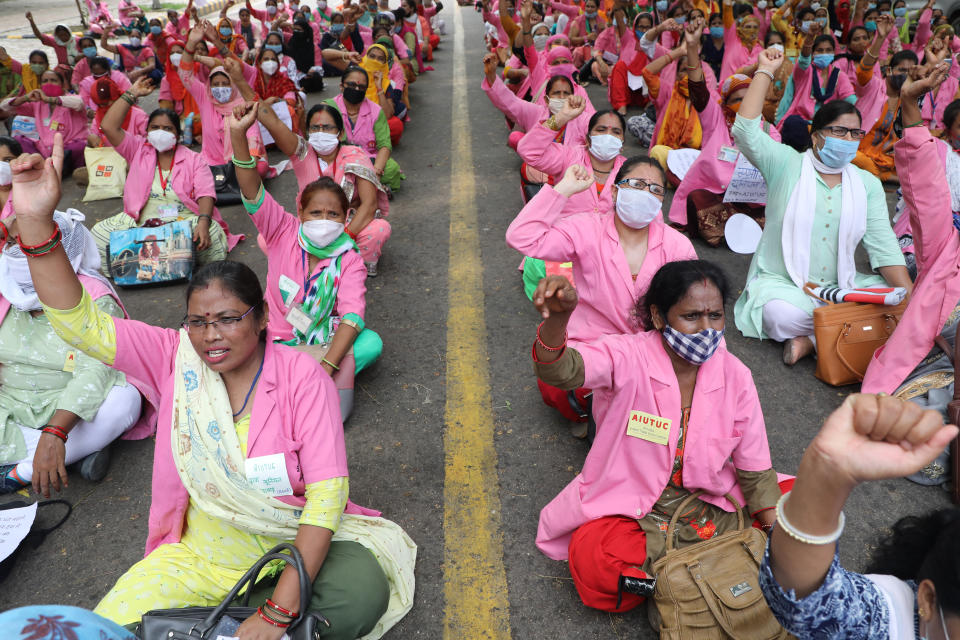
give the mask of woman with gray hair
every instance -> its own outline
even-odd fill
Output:
[[[100,480],[106,473],[109,462],[108,444],[128,431],[141,415],[141,397],[137,388],[120,373],[73,348],[58,337],[46,317],[33,285],[25,255],[14,239],[18,229],[15,220],[7,225],[0,224],[0,338],[0,494],[16,491],[32,483],[35,490],[49,498],[51,486],[58,490],[67,484],[66,465],[80,461],[80,475],[89,480]],[[116,293],[104,276],[99,273],[100,258],[93,236],[83,225],[84,215],[73,209],[55,214],[55,220],[70,262],[84,286],[102,310],[116,317],[125,317],[125,312]]]

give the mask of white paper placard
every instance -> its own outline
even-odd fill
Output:
[[[701,153],[699,150],[683,148],[685,149],[670,150],[667,157],[667,165],[669,169],[678,179],[683,180],[689,170]]]
[[[766,204],[767,196],[767,185],[760,171],[749,162],[741,153],[737,159],[732,177],[724,195],[723,202],[737,202],[759,204]]]
[[[273,104],[272,107],[277,116],[288,128],[292,130],[292,122],[290,112],[286,100],[282,100]],[[267,129],[260,123],[258,123],[262,137],[264,145],[272,144],[275,142]]]
[[[293,492],[287,471],[284,454],[279,453],[270,455],[247,458],[245,462],[245,474],[250,485],[254,488],[270,496],[281,496],[292,495]]]
[[[729,248],[736,253],[747,255],[754,253],[762,236],[762,228],[755,220],[742,213],[735,213],[725,222],[724,233],[725,239]]]
[[[14,552],[20,543],[28,533],[36,517],[37,505],[36,502],[26,507],[0,510],[0,561],[4,560]]]

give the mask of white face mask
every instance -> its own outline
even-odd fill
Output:
[[[277,12],[277,7],[273,6],[267,6],[267,13],[272,16],[276,14]]]
[[[564,109],[567,104],[567,99],[561,99],[549,98],[548,102],[549,106],[549,111],[555,115]]]
[[[608,134],[602,134],[600,135],[594,135],[590,136],[590,151],[593,156],[602,161],[608,161],[614,159],[619,153],[624,142],[615,136]]]
[[[545,49],[547,42],[549,38],[549,35],[537,35],[533,36],[533,40],[534,46],[537,51],[542,51]]]
[[[138,47],[141,46],[141,39],[137,37],[131,37],[129,40],[129,44],[134,47]]]
[[[766,9],[768,5],[766,0],[759,0],[757,3],[757,7],[761,10],[765,10]]]
[[[170,59],[171,63],[175,68],[179,68],[182,57],[183,54],[175,53],[170,55]]]
[[[414,24],[417,20],[417,15],[415,14],[413,15],[407,16],[403,19],[408,23]]]
[[[657,197],[647,191],[629,188],[620,188],[617,193],[616,208],[617,215],[624,224],[633,229],[642,229],[648,226],[657,216],[661,211],[662,203]]]
[[[340,236],[344,231],[345,227],[343,223],[330,220],[312,220],[301,223],[301,228],[304,235],[311,242],[318,247],[326,247]]]
[[[333,134],[325,132],[310,132],[308,142],[319,155],[326,155],[332,152],[339,144],[339,138]]]
[[[218,102],[222,104],[230,100],[233,94],[233,88],[229,86],[215,86],[210,88],[213,98]]]
[[[326,0],[320,0],[317,4],[318,9],[322,11],[326,9],[327,8],[327,4]]]
[[[177,141],[177,137],[174,133],[164,130],[156,129],[148,132],[147,137],[149,143],[159,152],[164,152],[169,150],[175,146]]]
[[[813,11],[817,11],[820,7],[821,6],[819,2],[815,2],[811,3],[810,7]]]
[[[0,162],[0,186],[9,186],[12,182],[12,174],[9,162],[5,161]]]
[[[261,63],[261,68],[266,75],[271,76],[276,72],[279,66],[277,62],[273,60],[267,60]]]

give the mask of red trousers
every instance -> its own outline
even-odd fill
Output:
[[[575,411],[570,402],[569,392],[547,384],[538,379],[537,382],[542,397],[545,404],[558,410],[563,416],[572,421],[579,422],[587,422],[587,417],[579,412]],[[585,397],[592,390],[584,388],[579,388],[574,393],[578,404],[584,413],[586,413],[587,403]]]
[[[628,72],[627,65],[620,61],[614,65],[611,71],[609,79],[609,98],[611,106],[614,110],[629,106],[643,107],[647,105],[649,101],[649,97],[643,95],[641,91],[634,91],[629,88],[628,81]]]

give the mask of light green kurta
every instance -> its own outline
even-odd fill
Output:
[[[34,428],[44,427],[57,409],[70,411],[84,420],[92,420],[113,386],[125,383],[125,375],[67,345],[53,330],[46,315],[35,316],[11,307],[0,325],[0,465],[21,461],[26,456],[26,446],[18,425]],[[123,311],[108,294],[95,301],[102,310],[115,317],[123,317]]]
[[[788,274],[782,251],[783,222],[787,205],[801,174],[802,154],[762,133],[759,118],[751,120],[738,117],[732,129],[736,145],[744,155],[764,175],[768,188],[764,231],[750,266],[745,287],[735,306],[736,327],[747,337],[765,338],[762,328],[762,311],[765,304],[774,299],[780,299],[812,314],[815,307],[812,299],[793,283]],[[811,232],[810,263],[808,281],[825,286],[838,286],[839,225],[841,208],[841,184],[831,190],[817,173],[816,180],[816,209]],[[865,188],[867,204],[865,232],[861,241],[868,254],[872,270],[887,266],[904,266],[905,262],[890,222],[885,193],[881,183],[874,175],[853,166],[859,174]],[[858,273],[854,281],[858,287],[885,286],[885,282],[880,275]]]

